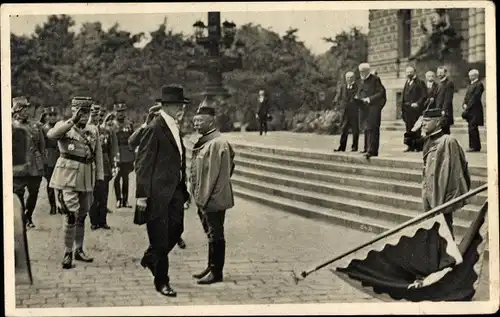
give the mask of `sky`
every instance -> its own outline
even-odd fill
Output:
[[[330,11],[324,10],[320,11],[296,11],[254,12],[221,12],[221,23],[225,20],[234,21],[238,26],[248,23],[259,24],[266,28],[270,28],[282,36],[290,27],[299,29],[297,35],[314,54],[320,54],[326,51],[330,46],[321,39],[325,37],[333,37],[337,34],[354,26],[359,27],[366,32],[368,31],[368,10]],[[110,14],[72,15],[76,23],[73,31],[78,31],[82,23],[100,21],[105,29],[110,28],[113,24],[118,23],[122,29],[132,33],[148,32],[156,30],[166,16],[168,29],[186,34],[191,34],[193,30],[192,24],[198,20],[207,23],[207,12],[182,12],[184,13]],[[47,21],[47,15],[22,15],[20,16],[12,16],[10,23],[11,32],[17,35],[28,35],[32,34],[37,24],[42,24]]]

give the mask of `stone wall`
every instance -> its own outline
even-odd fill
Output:
[[[401,32],[399,20],[399,10],[394,9],[390,10],[369,10],[369,36],[368,61],[381,78],[387,90],[387,103],[382,113],[382,120],[391,120],[400,119],[400,111],[398,107],[398,99],[405,82],[405,68],[409,64],[408,59],[400,56],[398,46],[401,40]],[[479,68],[480,72],[484,73],[480,64],[484,62],[484,41],[484,9],[474,9],[448,9],[452,26],[464,39],[461,44],[461,59],[469,62],[471,66]],[[423,19],[434,11],[434,9],[413,9],[411,13],[411,54],[416,53],[423,43],[425,36],[418,26],[419,20]],[[463,63],[456,62],[461,65],[447,65],[450,69],[450,76],[465,79],[467,75]],[[426,73],[428,67],[435,68],[433,63],[426,65],[415,65],[420,76]]]

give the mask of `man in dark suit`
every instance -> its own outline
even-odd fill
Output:
[[[448,78],[447,74],[447,70],[444,66],[440,66],[437,70],[437,76],[440,80],[437,91],[435,100],[437,108],[441,109],[442,113],[442,121],[441,125],[443,133],[450,134],[450,126],[454,124],[453,113],[453,97],[455,90],[454,83]]]
[[[183,207],[189,196],[186,185],[185,160],[185,149],[175,117],[185,104],[189,104],[190,100],[184,97],[183,88],[176,86],[167,86],[162,88],[162,108],[157,116],[143,130],[141,140],[138,147],[136,163],[136,175],[137,187],[136,192],[137,204],[136,208],[140,211],[145,211],[147,222],[147,229],[150,245],[147,249],[141,262],[142,266],[150,269],[154,276],[154,283],[156,290],[164,296],[175,297],[176,293],[170,286],[168,273],[169,267],[168,254],[178,242],[183,232],[184,211]]]
[[[435,74],[433,71],[429,71],[425,73],[426,81],[426,99],[424,107],[424,110],[430,109],[434,109],[435,107],[435,99],[437,92],[438,88],[438,84],[435,81]]]
[[[354,98],[357,92],[358,87],[354,79],[354,72],[348,72],[345,74],[346,84],[341,86],[340,90],[335,99],[335,103],[338,103],[343,112],[341,127],[342,131],[341,135],[339,148],[334,151],[345,151],[347,143],[349,129],[351,129],[353,136],[351,151],[354,152],[358,150],[359,130],[359,102]]]
[[[386,102],[386,91],[379,77],[370,73],[370,65],[367,63],[363,63],[359,65],[359,69],[361,80],[356,98],[361,101],[366,112],[366,121],[364,133],[365,134],[366,152],[364,154],[367,159],[373,156],[378,156],[380,136],[381,112]]]
[[[407,80],[403,89],[402,98],[402,117],[405,124],[406,131],[405,134],[405,142],[408,146],[405,152],[418,151],[422,150],[416,145],[415,140],[420,137],[421,133],[420,131],[413,132],[412,129],[424,110],[424,103],[426,99],[426,89],[425,84],[416,74],[416,69],[412,66],[408,66],[406,69]]]
[[[260,135],[264,134],[263,133],[267,135],[270,106],[267,92],[265,90],[261,89],[259,92],[259,103],[257,111],[257,118],[259,121],[259,127]]]
[[[464,99],[462,117],[468,122],[469,144],[468,152],[479,152],[481,149],[480,137],[478,127],[484,125],[484,120],[483,107],[481,99],[484,89],[484,85],[479,80],[479,71],[473,68],[469,73],[470,84],[467,89]]]

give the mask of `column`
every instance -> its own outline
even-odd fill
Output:
[[[476,9],[474,8],[470,8],[469,11],[469,26],[468,53],[468,60],[471,64],[472,63],[476,61]]]
[[[476,9],[476,61],[484,62],[485,60],[485,10],[481,8],[482,9]]]

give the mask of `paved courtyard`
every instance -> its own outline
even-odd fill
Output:
[[[184,238],[188,247],[183,250],[177,248],[172,252],[170,273],[172,286],[178,291],[178,298],[164,298],[153,289],[150,271],[140,266],[140,259],[147,244],[145,228],[133,224],[133,209],[122,209],[109,215],[107,220],[113,230],[91,231],[87,223],[85,250],[96,259],[90,264],[76,262],[75,269],[63,271],[60,267],[62,252],[62,215],[49,216],[44,190],[41,190],[41,196],[35,212],[34,221],[37,227],[28,232],[29,246],[35,285],[16,285],[16,304],[17,308],[36,307],[73,307],[161,305],[224,304],[249,304],[377,301],[338,279],[326,269],[311,275],[296,286],[290,274],[292,270],[302,271],[354,246],[360,242],[370,238],[372,234],[347,229],[307,219],[237,199],[235,208],[229,211],[226,220],[227,244],[227,263],[225,269],[225,282],[209,286],[197,286],[190,274],[202,269],[206,263],[206,241],[194,208],[189,209],[186,213]],[[110,198],[110,207],[114,206],[114,200]]]
[[[85,249],[96,260],[89,264],[78,262],[73,270],[61,270],[60,265],[63,250],[61,229],[63,220],[61,215],[49,216],[44,181],[41,187],[39,201],[33,218],[37,227],[28,232],[29,246],[35,285],[16,285],[16,308],[86,307],[158,305],[248,304],[369,302],[378,301],[338,279],[327,269],[316,272],[297,285],[292,280],[291,270],[301,271],[316,265],[371,238],[373,234],[353,230],[304,218],[236,198],[236,207],[229,211],[226,220],[227,254],[224,283],[199,287],[191,277],[192,273],[203,269],[206,263],[206,241],[194,207],[190,208],[186,213],[184,238],[188,247],[183,250],[175,248],[171,256],[171,284],[178,292],[178,298],[166,298],[158,294],[154,289],[150,272],[140,266],[140,259],[148,243],[144,227],[133,224],[133,209],[121,209],[107,216],[112,230],[91,231],[87,220],[87,225]],[[250,142],[259,142],[271,145],[277,144],[329,150],[336,146],[337,137],[315,136],[316,142],[310,142],[312,136],[275,132],[261,138],[256,133],[228,134],[230,138],[244,138]],[[484,265],[477,300],[488,300],[488,266]],[[484,153],[474,154],[475,166],[485,157]],[[114,209],[114,193],[110,192],[109,208]],[[415,159],[421,159],[421,153],[407,153]],[[381,150],[393,148],[383,143]],[[132,173],[130,193],[134,193]],[[324,148],[327,143],[333,144],[328,148]]]

